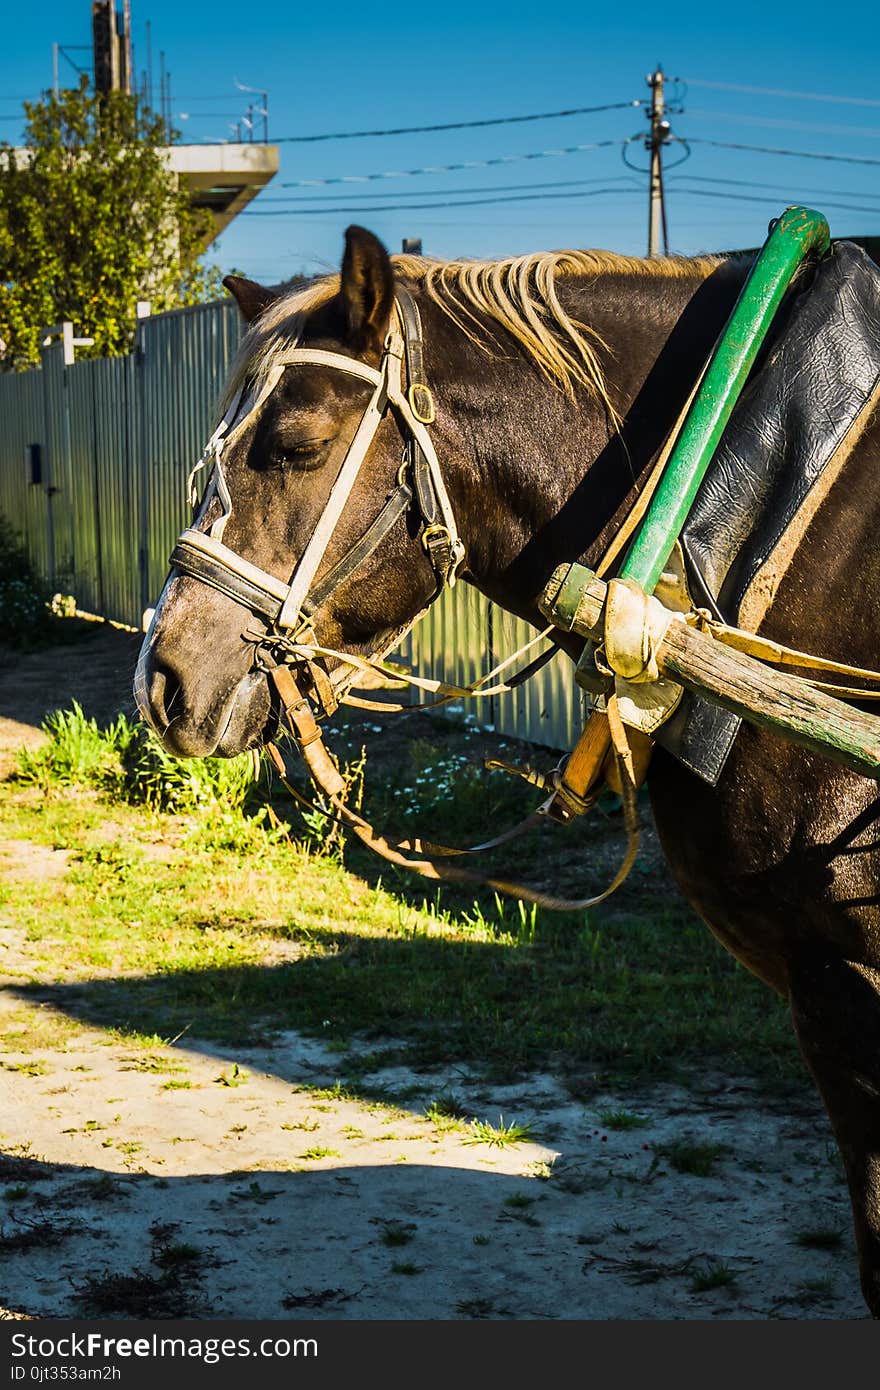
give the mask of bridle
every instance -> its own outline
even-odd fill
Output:
[[[614,747],[626,789],[624,802],[629,833],[628,852],[612,884],[598,896],[571,901],[449,865],[448,857],[496,847],[532,829],[539,821],[543,807],[511,830],[464,851],[415,840],[391,844],[347,804],[347,787],[323,742],[315,714],[331,714],[364,665],[374,668],[426,609],[401,628],[384,635],[380,646],[366,661],[320,647],[311,629],[312,615],[376,549],[415,500],[420,517],[420,540],[435,573],[435,591],[428,603],[454,584],[466,554],[428,427],[435,419],[433,396],[425,378],[420,316],[411,294],[398,285],[394,305],[400,330],[392,328],[386,336],[379,368],[325,349],[292,347],[276,359],[265,381],[256,391],[241,387],[188,478],[190,503],[198,507],[195,479],[204,466],[214,465],[200,508],[202,516],[215,497],[223,508],[206,533],[192,526],[182,532],[169,559],[172,568],[221,592],[264,621],[268,630],[255,636],[254,663],[264,671],[282,706],[284,717],[314,781],[333,812],[371,848],[389,860],[428,877],[496,888],[554,908],[586,908],[604,900],[628,874],[638,843],[635,791],[628,746],[622,724]],[[234,507],[223,468],[223,454],[267,401],[287,367],[301,364],[331,367],[371,384],[373,389],[312,536],[287,584],[240,556],[222,541]],[[360,540],[315,584],[315,578],[382,420],[390,409],[404,440],[404,455],[393,491]],[[535,672],[556,652],[555,644],[502,688],[511,689]],[[284,759],[271,742],[265,749],[293,797],[303,800],[286,779]],[[344,663],[329,675],[323,660],[330,655]],[[489,694],[494,687],[474,688],[456,694]],[[414,684],[452,690],[441,682],[410,681]],[[527,769],[526,780],[545,786],[545,780]],[[410,853],[426,851],[434,857],[414,860]],[[405,391],[401,379],[405,361],[408,381]]]
[[[256,392],[241,388],[212,436],[189,479],[190,502],[196,506],[195,477],[207,464],[213,466],[202,509],[216,496],[224,510],[206,533],[191,526],[182,532],[169,559],[172,566],[181,573],[197,579],[239,603],[267,623],[268,633],[260,645],[283,649],[310,635],[313,612],[375,551],[398,520],[415,501],[420,514],[420,539],[435,572],[437,597],[444,587],[453,588],[465,554],[436,452],[427,428],[435,419],[434,399],[425,378],[420,316],[414,300],[405,288],[397,287],[395,307],[399,329],[388,331],[378,369],[342,353],[300,346],[287,350],[274,364],[266,380]],[[373,389],[314,531],[288,583],[259,568],[223,543],[223,534],[234,509],[223,469],[223,454],[263,406],[288,367],[304,364],[330,367],[371,384]],[[383,418],[390,409],[404,438],[404,455],[395,487],[365,534],[316,585],[314,580]],[[405,629],[398,629],[384,645],[380,656],[398,641]],[[401,384],[404,360],[407,368],[408,386]]]

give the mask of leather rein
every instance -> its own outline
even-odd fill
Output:
[[[381,660],[427,609],[389,636],[367,661],[318,645],[311,627],[312,614],[379,546],[402,515],[415,503],[420,516],[420,539],[435,572],[437,597],[444,587],[453,588],[466,555],[428,427],[435,419],[434,400],[425,377],[421,323],[416,303],[405,287],[397,286],[395,307],[400,330],[389,331],[378,370],[345,354],[294,346],[277,359],[262,386],[238,391],[188,479],[189,500],[194,509],[200,505],[194,482],[202,468],[213,466],[199,510],[203,515],[215,497],[223,510],[206,533],[192,526],[182,532],[169,559],[172,568],[213,588],[250,611],[267,625],[266,633],[244,634],[255,645],[254,660],[273,685],[289,728],[313,780],[332,809],[331,816],[349,827],[368,847],[392,862],[430,878],[490,887],[552,909],[584,909],[605,900],[628,875],[638,848],[637,784],[624,726],[612,711],[612,748],[628,834],[628,848],[613,882],[598,896],[572,901],[442,862],[455,856],[492,849],[537,827],[555,801],[564,776],[560,768],[547,780],[537,773],[492,763],[552,792],[546,803],[514,828],[469,849],[454,849],[417,839],[391,843],[346,804],[347,785],[323,740],[312,702],[330,716],[343,698],[363,706],[369,703],[345,694],[361,668],[383,671]],[[251,563],[223,543],[223,534],[234,509],[223,469],[223,455],[275,389],[285,368],[301,364],[328,366],[369,383],[373,389],[316,528],[288,584]],[[390,408],[404,439],[404,455],[395,487],[364,535],[317,584],[313,582],[382,419]],[[558,650],[555,643],[504,684],[484,685],[501,667],[467,689],[408,677],[409,682],[440,694],[430,705],[469,695],[485,695],[513,689],[541,668]],[[265,747],[287,790],[302,804],[313,807],[287,780],[285,761],[276,745]],[[571,813],[577,815],[594,805],[602,785],[598,783]],[[329,655],[345,662],[329,675],[323,663]],[[405,363],[408,383],[405,391],[401,379]],[[370,701],[368,707],[399,708]]]

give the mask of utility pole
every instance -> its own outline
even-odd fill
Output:
[[[650,113],[650,133],[645,142],[650,155],[648,241],[648,257],[659,256],[660,241],[662,232],[664,254],[668,254],[668,242],[662,170],[662,147],[669,137],[670,129],[669,121],[664,118],[664,74],[659,64],[657,69],[645,77],[652,94]]]

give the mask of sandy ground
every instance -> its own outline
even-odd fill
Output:
[[[825,1115],[813,1094],[774,1104],[737,1076],[702,1077],[690,1086],[641,1088],[576,1102],[551,1075],[533,1075],[513,1087],[490,1087],[464,1072],[379,1072],[367,1080],[404,1105],[333,1094],[335,1054],[320,1042],[290,1033],[271,1047],[226,1053],[187,1037],[172,1046],[137,1051],[117,1037],[75,1026],[55,1049],[15,1051],[15,1030],[34,1005],[16,992],[29,973],[26,948],[12,923],[1,929],[0,1082],[0,1316],[390,1319],[862,1319],[846,1192]],[[77,697],[88,711],[104,715],[125,703],[137,639],[107,629],[86,645],[9,660],[0,671],[0,757],[8,768],[15,746],[35,740],[45,711]],[[487,1126],[532,1126],[524,1140],[498,1147],[471,1125],[450,1128],[425,1118],[425,1107],[441,1095]],[[10,842],[0,855],[0,875],[66,873],[65,855]],[[679,1172],[656,1147],[686,1140],[723,1146],[708,1177]],[[642,1126],[620,1131],[607,1122],[616,1110],[641,1118]],[[825,1249],[803,1239],[825,1231]]]

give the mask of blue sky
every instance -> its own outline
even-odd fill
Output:
[[[674,133],[689,142],[689,157],[667,177],[670,249],[684,253],[756,245],[765,235],[768,219],[789,202],[802,201],[826,211],[834,235],[880,234],[880,94],[876,81],[880,49],[876,12],[861,0],[845,6],[740,3],[736,6],[630,4],[464,4],[417,6],[337,2],[314,7],[132,0],[136,69],[146,65],[146,23],[149,19],[156,96],[161,51],[171,75],[173,119],[186,140],[224,140],[251,100],[235,83],[269,91],[269,140],[329,132],[482,120],[647,99],[645,74],[660,62],[682,110],[670,116]],[[268,282],[337,265],[346,224],[361,221],[397,250],[403,236],[420,236],[428,254],[491,256],[567,246],[600,246],[641,255],[646,250],[647,178],[622,163],[623,140],[646,129],[643,107],[427,134],[304,143],[281,140],[281,171],[273,183],[215,244],[210,259]],[[21,100],[51,86],[53,40],[76,61],[89,62],[90,0],[49,0],[19,10],[0,54],[0,136],[14,141],[20,133]],[[708,141],[850,157],[841,162],[718,147]],[[430,167],[438,171],[326,185],[302,181],[356,177]],[[645,151],[637,140],[625,148],[631,161],[643,167]],[[504,160],[484,167],[444,168],[483,160]],[[601,149],[546,153],[605,141]],[[72,66],[62,57],[61,78],[76,80]],[[668,163],[688,153],[679,145]]]

